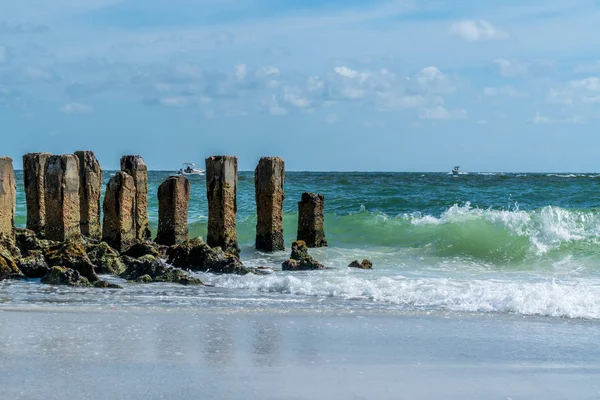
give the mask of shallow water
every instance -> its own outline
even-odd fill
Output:
[[[391,311],[354,312],[346,310],[315,313],[309,308],[285,312],[256,307],[211,309],[202,307],[163,309],[140,306],[98,310],[94,307],[77,305],[69,308],[38,310],[22,306],[19,311],[0,311],[0,398],[5,399],[198,399],[425,399],[595,399],[599,396],[600,350],[598,346],[600,335],[597,321],[567,320],[533,317],[456,314],[451,318],[443,315],[407,314]]]
[[[294,273],[276,271],[268,276],[223,276],[199,274],[200,278],[215,288],[185,288],[166,285],[126,285],[122,292],[45,287],[34,282],[0,282],[0,302],[6,306],[60,306],[75,303],[95,304],[102,307],[136,304],[161,307],[197,306],[208,307],[242,307],[249,302],[286,310],[308,305],[314,309],[388,309],[406,312],[425,311],[493,313],[595,319],[600,319],[600,176],[596,174],[467,174],[456,177],[446,174],[390,173],[287,173],[284,224],[287,247],[294,240],[297,223],[297,203],[303,190],[324,193],[326,201],[326,232],[330,247],[311,251],[312,255],[332,269],[326,271]],[[239,178],[238,201],[238,231],[243,261],[248,265],[279,267],[290,251],[267,254],[253,251],[256,218],[252,172],[241,172]],[[191,177],[192,187],[189,218],[191,236],[206,236],[207,207],[204,177]],[[154,230],[157,223],[157,187],[170,173],[149,172],[150,223]],[[25,224],[25,205],[21,173],[17,173],[18,187],[17,225]],[[374,271],[351,270],[346,267],[353,259],[369,258],[374,264]],[[105,183],[114,172],[105,171]]]

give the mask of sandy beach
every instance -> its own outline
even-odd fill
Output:
[[[592,321],[498,315],[423,315],[392,312],[360,313],[319,313],[296,310],[287,312],[259,309],[237,310],[167,309],[145,308],[94,309],[77,307],[30,309],[4,307],[0,313],[0,383],[2,399],[198,399],[404,399],[427,398],[462,399],[590,399],[599,397],[600,355],[598,322]]]

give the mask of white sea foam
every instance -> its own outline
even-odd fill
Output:
[[[207,282],[229,289],[241,289],[253,292],[329,298],[336,298],[342,300],[361,300],[399,306],[403,308],[436,309],[452,311],[514,313],[525,315],[537,315],[557,317],[600,319],[600,281],[587,279],[585,281],[569,280],[560,282],[553,280],[537,281],[485,280],[481,279],[461,280],[446,278],[424,278],[418,279],[395,276],[368,277],[360,271],[356,273],[341,273],[336,274],[314,273],[307,275],[294,275],[282,273],[266,277],[248,276],[241,277],[208,275],[203,277]]]

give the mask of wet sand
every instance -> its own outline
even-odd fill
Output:
[[[222,310],[140,308],[100,309],[47,307],[43,308],[4,307],[0,313],[0,399],[384,399],[597,399],[600,395],[600,324],[595,321],[492,315],[410,315],[392,312],[362,313],[319,313],[314,311]]]

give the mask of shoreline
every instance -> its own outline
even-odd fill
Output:
[[[87,398],[158,399],[167,398],[194,399],[200,397],[226,399],[349,399],[447,398],[451,399],[542,398],[595,398],[600,370],[600,352],[594,345],[600,338],[596,323],[543,318],[483,317],[404,316],[375,314],[347,315],[252,313],[228,313],[207,311],[166,313],[154,312],[61,312],[2,312],[4,322],[0,329],[0,385],[9,399]],[[71,384],[65,385],[67,375]]]

